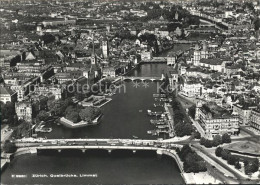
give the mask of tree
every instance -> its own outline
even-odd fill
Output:
[[[200,140],[200,144],[203,145],[205,145],[206,140],[203,136]]]
[[[47,34],[42,36],[42,40],[43,40],[45,44],[47,44],[51,43],[55,41],[55,36],[54,36],[50,34]]]
[[[231,139],[229,134],[226,133],[222,135],[222,143],[231,143]]]
[[[236,161],[235,166],[236,169],[241,169],[241,165],[240,165],[239,161]]]
[[[1,104],[1,118],[2,120],[6,120],[7,122],[7,124],[13,124],[14,120],[14,115],[16,115],[15,111],[15,107],[14,103],[10,102],[6,102],[6,104],[2,103]]]
[[[46,121],[49,116],[49,115],[45,110],[41,110],[37,116],[37,120],[38,119],[41,121]]]
[[[14,145],[16,144],[9,141],[11,140],[6,140],[3,147],[3,151],[7,153],[14,153],[17,149],[18,148]]]
[[[221,153],[222,159],[227,160],[230,154],[230,152],[224,149],[223,149]]]
[[[207,139],[205,142],[205,147],[210,148],[212,147],[212,141]]]
[[[79,113],[80,118],[83,120],[87,121],[91,121],[97,117],[97,116],[101,114],[101,110],[99,108],[91,107],[86,107],[85,109],[81,109]]]
[[[217,157],[221,157],[223,149],[221,147],[217,147],[215,151],[215,154]]]
[[[258,171],[259,167],[259,160],[256,158],[255,158],[251,160],[246,159],[244,162],[245,169],[245,173],[247,174],[250,174]]]
[[[255,31],[259,30],[260,26],[260,19],[258,17],[254,22]]]
[[[190,116],[194,119],[195,119],[196,107],[196,105],[192,105],[189,109],[189,111],[188,111]]]
[[[80,118],[78,112],[74,111],[69,112],[66,116],[66,118],[74,123],[76,123],[80,121]]]
[[[187,154],[193,152],[189,145],[184,145],[180,151],[180,155],[179,155],[182,161],[184,161],[184,160],[186,157],[186,155],[189,155]]]
[[[228,157],[228,161],[227,159],[228,163],[228,164],[233,165],[235,165],[237,161],[239,161],[237,157],[233,155],[230,154]]]
[[[221,144],[222,142],[222,137],[219,135],[215,135],[217,136],[214,136],[212,144],[214,145],[212,146],[216,146],[215,147]]]
[[[194,134],[195,139],[201,139],[201,134],[197,131],[195,131]]]

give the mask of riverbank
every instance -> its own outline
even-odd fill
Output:
[[[88,126],[92,126],[96,125],[100,123],[100,119],[102,115],[102,114],[97,117],[91,122],[83,121],[83,120],[77,123],[75,123],[63,117],[61,117],[59,122],[63,125],[69,128],[79,128]]]

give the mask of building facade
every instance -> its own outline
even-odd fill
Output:
[[[250,120],[250,126],[260,132],[260,110],[254,109],[256,110],[252,110]]]
[[[220,107],[214,102],[209,102],[205,104],[200,103],[199,101],[196,106],[196,110],[195,119],[200,124],[204,131],[205,132],[205,136],[210,139],[212,138],[216,135],[222,135],[225,133],[227,133],[231,135],[235,135],[239,134],[239,119],[237,115],[233,115],[224,109]]]
[[[27,102],[23,101],[24,102],[18,102],[15,104],[15,108],[18,119],[20,119],[24,120],[28,122],[31,122],[32,120],[32,106],[31,102]]]

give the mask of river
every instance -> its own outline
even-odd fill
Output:
[[[179,168],[174,160],[165,156],[159,158],[155,152],[138,152],[135,154],[129,151],[114,151],[110,154],[106,151],[90,151],[84,154],[80,151],[62,151],[60,154],[56,152],[47,152],[43,154],[22,155],[15,158],[1,175],[1,183],[14,184],[16,183],[23,184],[29,183],[34,184],[71,184],[104,183],[142,183],[179,184],[184,182],[180,174]],[[147,130],[156,129],[150,122],[151,117],[147,116],[147,109],[152,109],[154,101],[153,94],[156,93],[158,84],[154,82],[150,82],[148,87],[140,83],[137,88],[133,86],[133,82],[125,82],[126,90],[119,93],[113,96],[113,100],[101,108],[104,114],[99,125],[91,127],[87,127],[73,130],[66,128],[61,125],[52,124],[53,131],[44,135],[48,138],[133,138],[133,135],[143,139],[156,139],[156,137],[147,134]],[[162,72],[167,68],[166,64],[146,64],[140,66],[131,73],[135,76],[161,76]],[[77,177],[51,178],[51,174],[73,174],[79,176]],[[33,178],[31,174],[44,174],[48,177]],[[93,174],[98,177],[79,177],[81,174]],[[25,179],[12,177],[12,175],[20,175],[26,175]]]

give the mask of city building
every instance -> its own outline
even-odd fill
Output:
[[[24,120],[28,122],[31,122],[32,120],[32,106],[31,102],[21,101],[22,102],[17,102],[15,105],[15,109],[18,119],[20,119]]]
[[[104,39],[102,42],[102,50],[103,56],[105,59],[108,58],[109,52],[108,47],[108,43],[107,39]]]
[[[253,111],[252,109],[250,120],[250,126],[260,132],[260,109],[254,109]]]
[[[169,53],[167,56],[167,65],[174,65],[176,63],[177,57],[176,53]]]
[[[225,109],[219,106],[214,102],[208,102],[203,104],[200,100],[196,105],[196,109],[195,120],[200,124],[204,131],[206,137],[211,138],[216,135],[222,135],[225,133],[232,134],[230,135],[235,135],[239,134],[239,119],[237,115],[234,115],[229,112]]]
[[[250,120],[252,109],[255,109],[256,107],[255,105],[251,105],[248,103],[244,103],[242,104],[234,104],[233,107],[233,114],[237,114],[239,118],[239,124],[243,126],[248,126],[250,124]]]
[[[6,87],[1,84],[0,87],[0,101],[4,103],[11,102],[15,102],[17,99],[17,93],[13,91],[7,87]]]
[[[152,52],[150,51],[143,51],[141,54],[141,60],[146,61],[148,61],[152,59]]]

